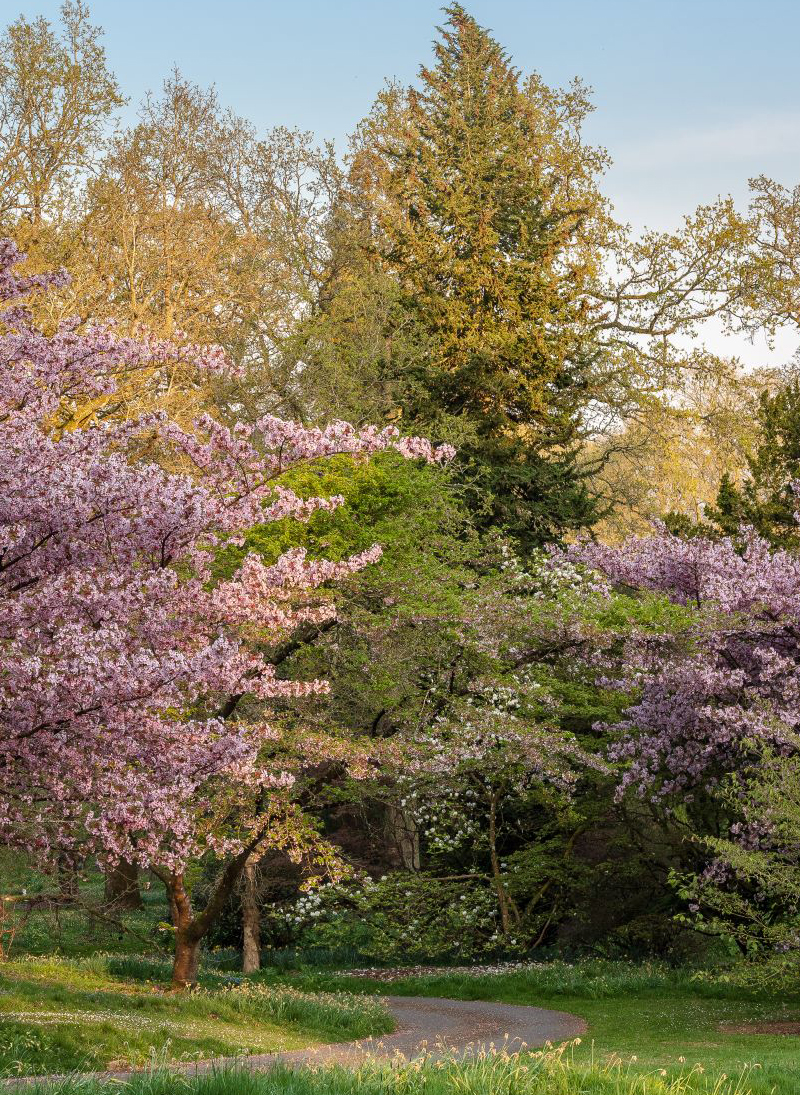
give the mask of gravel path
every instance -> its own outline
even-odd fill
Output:
[[[493,1045],[513,1052],[527,1047],[536,1048],[548,1041],[557,1043],[582,1034],[587,1029],[584,1020],[570,1014],[533,1007],[476,1001],[463,1001],[440,998],[388,996],[384,998],[397,1023],[396,1031],[379,1039],[367,1039],[361,1042],[326,1045],[315,1048],[236,1058],[219,1058],[169,1066],[188,1073],[200,1073],[233,1064],[256,1071],[265,1070],[279,1063],[292,1065],[357,1064],[368,1058],[380,1060],[412,1059],[427,1054],[433,1057],[446,1054],[464,1059]],[[46,1077],[27,1077],[6,1082],[6,1086],[14,1089],[42,1082]],[[92,1074],[98,1079],[123,1080],[134,1074],[129,1071]]]
[[[511,1052],[528,1047],[536,1048],[548,1041],[560,1042],[586,1032],[586,1022],[576,1016],[535,1007],[439,998],[385,996],[390,1010],[397,1022],[397,1028],[392,1034],[358,1043],[323,1046],[313,1050],[303,1050],[275,1055],[282,1060],[297,1063],[355,1063],[367,1056],[384,1059],[402,1056],[409,1059],[425,1054],[445,1053],[465,1057],[491,1045],[504,1046]]]

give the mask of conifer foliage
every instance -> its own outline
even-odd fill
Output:
[[[404,419],[457,437],[469,498],[484,525],[503,525],[527,546],[591,521],[591,507],[573,454],[584,369],[593,351],[578,290],[587,272],[573,244],[587,210],[578,178],[570,196],[545,151],[553,141],[538,82],[523,83],[501,46],[458,5],[452,5],[435,47],[436,65],[420,69],[420,88],[385,96],[362,131],[350,178],[358,201],[373,222],[373,261],[398,289],[403,331],[416,330],[418,351],[406,367],[399,394]]]
[[[796,516],[798,501],[795,485],[800,473],[800,385],[795,378],[775,392],[761,394],[758,412],[759,439],[754,453],[747,458],[747,467],[741,483],[737,485],[728,473],[723,476],[714,507],[709,509],[708,516],[727,535],[736,536],[741,525],[750,526],[776,546],[795,547],[798,543],[798,528]]]

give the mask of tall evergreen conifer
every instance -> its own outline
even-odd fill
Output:
[[[799,541],[796,515],[800,504],[794,485],[800,478],[800,383],[795,378],[773,394],[762,393],[758,414],[760,436],[754,454],[747,459],[747,470],[739,486],[727,474],[723,477],[714,507],[708,510],[707,517],[727,535],[736,536],[741,525],[750,525],[772,544],[779,547],[796,547]]]
[[[585,372],[594,351],[582,288],[594,272],[578,237],[595,194],[591,168],[581,159],[579,138],[560,131],[556,95],[534,78],[524,84],[501,47],[458,5],[452,5],[435,47],[435,66],[421,69],[419,89],[388,88],[356,136],[345,203],[362,236],[366,265],[332,263],[330,293],[324,308],[335,343],[334,356],[350,353],[368,325],[387,318],[379,388],[395,357],[394,406],[386,412],[457,443],[466,495],[480,525],[506,528],[526,549],[591,523],[595,512],[576,455]],[[363,277],[392,286],[392,307],[369,317],[351,314],[354,282]]]

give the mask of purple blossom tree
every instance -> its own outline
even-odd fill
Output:
[[[620,726],[624,733],[616,755],[629,761],[621,786],[635,786],[641,794],[685,796],[713,784],[726,773],[739,769],[751,743],[762,743],[780,750],[788,747],[800,723],[800,558],[786,550],[773,550],[767,542],[750,531],[741,552],[732,541],[685,540],[661,530],[651,538],[633,539],[619,548],[586,543],[570,553],[617,584],[663,595],[691,611],[672,618],[673,626],[660,633],[633,631],[618,663],[618,684],[638,695]]]
[[[620,736],[611,751],[625,765],[619,790],[633,789],[641,796],[659,800],[671,810],[683,807],[712,858],[703,873],[682,890],[700,914],[700,901],[715,910],[717,928],[725,922],[738,938],[779,939],[786,933],[776,925],[796,915],[800,860],[797,776],[800,759],[800,559],[795,552],[774,548],[751,530],[742,529],[738,546],[731,540],[680,539],[661,529],[648,539],[632,539],[619,548],[583,543],[569,553],[616,585],[664,596],[677,608],[664,629],[630,633],[618,656],[601,655],[613,683],[631,692],[633,699],[616,731]],[[713,827],[693,805],[701,800],[714,804]],[[797,944],[796,923],[790,934]]]

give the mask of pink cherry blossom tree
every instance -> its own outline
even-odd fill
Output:
[[[0,834],[5,841],[42,858],[91,852],[112,865],[121,859],[153,869],[166,883],[176,931],[175,986],[196,980],[199,945],[251,856],[271,842],[300,855],[309,835],[291,800],[292,765],[280,762],[279,733],[264,717],[271,700],[323,692],[325,681],[283,681],[262,651],[305,625],[321,623],[334,612],[317,591],[380,558],[379,546],[342,562],[311,561],[301,550],[288,551],[271,566],[250,554],[232,578],[212,581],[213,552],[257,523],[287,518],[306,521],[315,511],[337,507],[342,499],[300,498],[278,482],[292,465],[346,452],[360,458],[391,447],[410,459],[445,460],[452,451],[371,427],[359,430],[339,421],[324,429],[310,429],[269,416],[231,431],[207,415],[189,433],[158,413],[123,422],[93,422],[78,431],[58,429],[65,409],[112,395],[130,370],[187,358],[197,369],[219,371],[228,367],[219,350],[182,348],[150,338],[122,339],[106,326],[82,332],[69,322],[49,336],[36,327],[24,298],[63,280],[63,275],[20,277],[14,269],[21,257],[11,241],[0,242],[0,605]],[[186,866],[210,849],[223,860],[221,876],[205,910],[193,910],[185,881]],[[242,696],[254,697],[253,717],[242,717]]]

